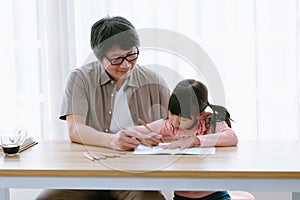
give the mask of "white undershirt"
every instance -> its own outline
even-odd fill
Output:
[[[125,127],[133,126],[134,125],[130,112],[128,105],[127,96],[123,89],[125,84],[127,83],[123,83],[123,84],[121,87],[115,94],[114,108],[112,114],[112,118],[110,126],[110,132],[112,133],[116,133],[121,129]]]

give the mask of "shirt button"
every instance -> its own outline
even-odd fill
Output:
[[[108,129],[106,129],[105,132],[108,132]]]
[[[113,80],[112,82],[111,80],[111,84],[114,84]]]
[[[113,97],[114,95],[112,92],[111,96]]]
[[[113,112],[111,111],[107,112],[110,114]]]

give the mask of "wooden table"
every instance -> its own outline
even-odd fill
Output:
[[[83,156],[83,152],[88,149],[94,152],[114,152],[109,149],[87,146],[71,143],[67,141],[42,141],[37,145],[23,152],[18,157],[6,157],[0,151],[0,199],[9,199],[8,188],[56,188],[77,189],[111,189],[166,190],[234,190],[259,191],[269,192],[273,191],[280,192],[293,192],[293,200],[300,199],[300,141],[275,142],[271,141],[254,141],[240,142],[237,147],[217,147],[215,155],[134,155],[130,152],[115,158],[109,158],[97,161],[90,161]]]

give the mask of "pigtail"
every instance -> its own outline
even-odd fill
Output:
[[[225,121],[230,128],[231,128],[231,121],[233,121],[230,117],[230,115],[226,108],[225,107],[216,105],[208,104],[208,106],[212,109],[213,113],[211,117],[211,119],[210,123],[213,127],[213,132],[215,132],[216,126],[216,122],[218,122]]]

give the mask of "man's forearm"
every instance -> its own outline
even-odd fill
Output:
[[[74,124],[76,125],[69,125],[69,135],[72,142],[74,142],[82,144],[92,145],[104,147],[113,148],[113,147],[112,143],[114,135],[110,133],[106,133],[98,131],[95,129],[84,124],[78,123]]]

